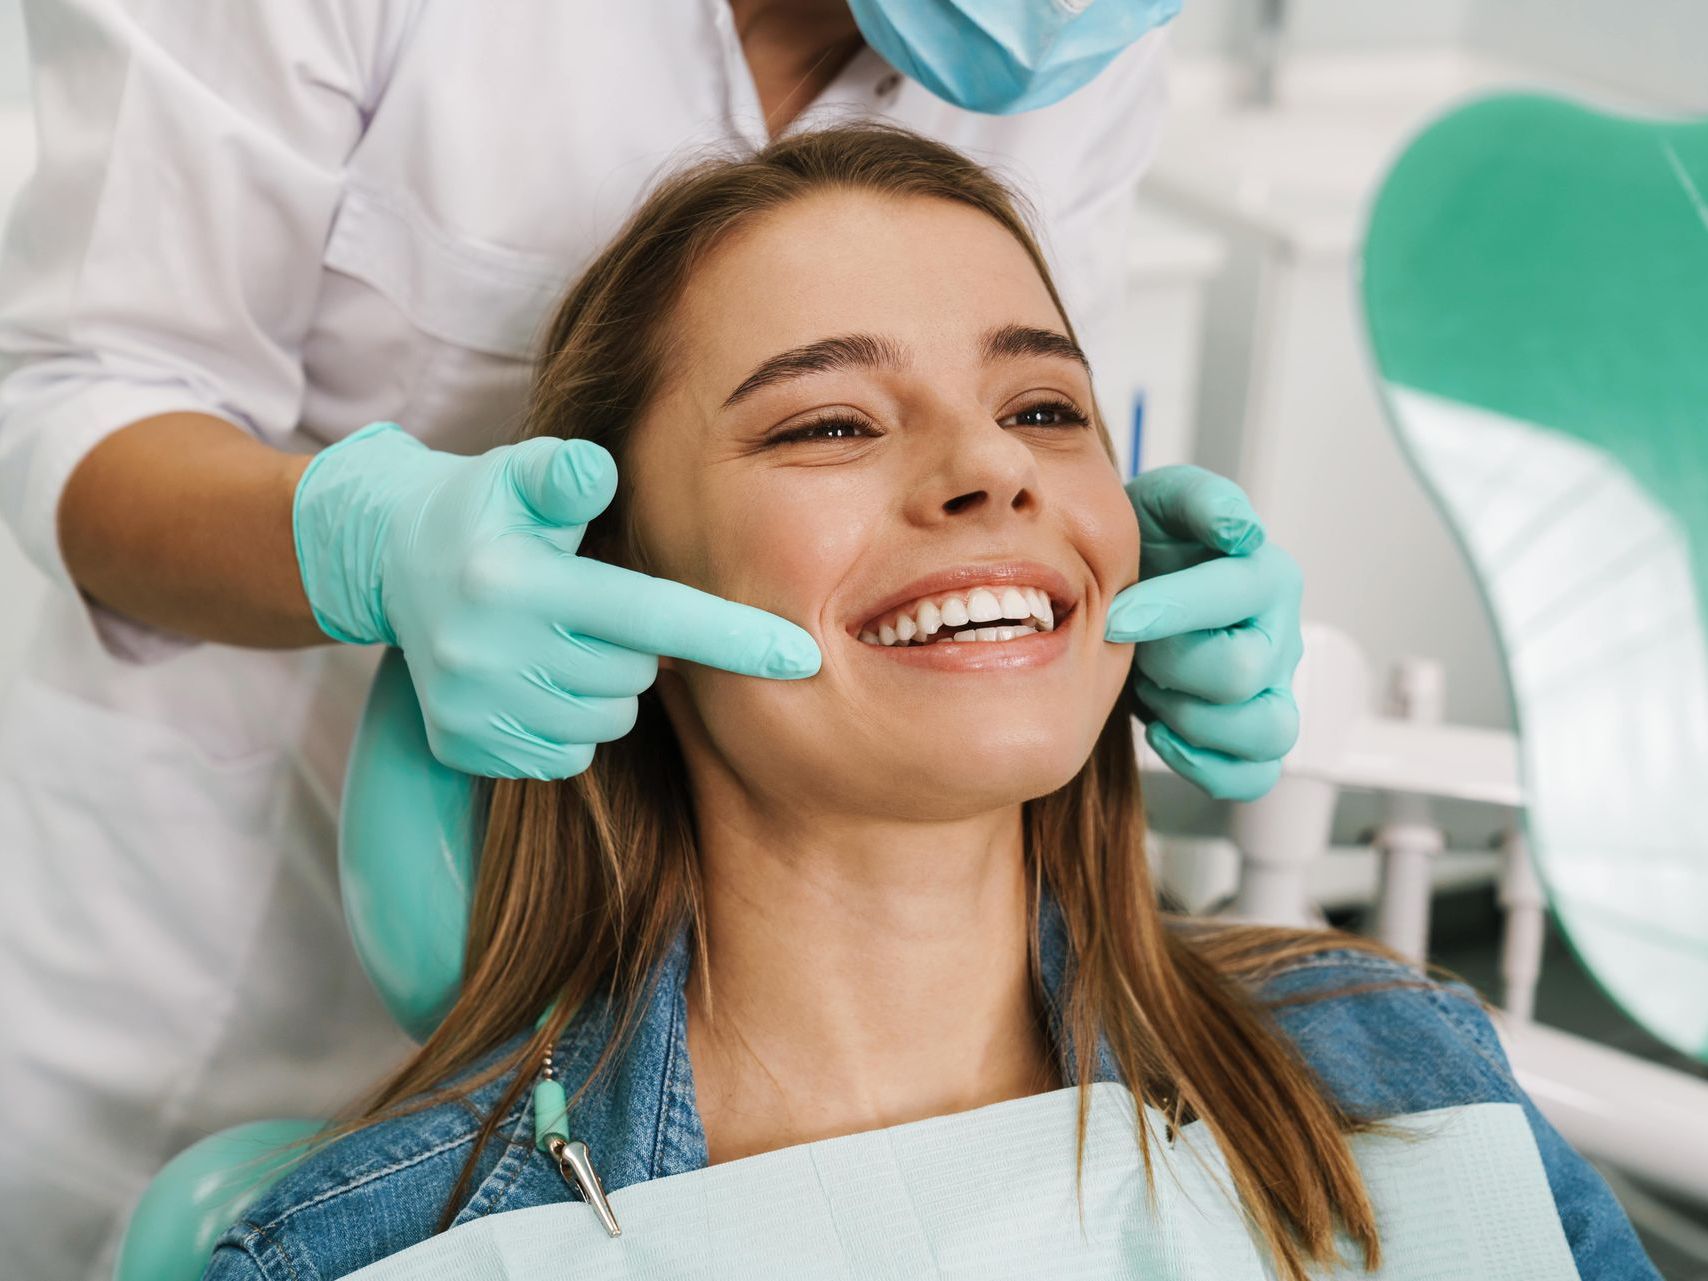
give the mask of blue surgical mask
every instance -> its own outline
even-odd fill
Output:
[[[894,67],[956,106],[991,114],[1009,114],[1051,105],[1088,83],[1128,46],[1178,13],[1183,0],[850,0],[851,11],[867,42]]]

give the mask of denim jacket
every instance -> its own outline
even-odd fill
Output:
[[[1529,1120],[1579,1273],[1585,1281],[1659,1278],[1607,1183],[1555,1130],[1516,1083],[1503,1049],[1473,990],[1463,984],[1430,982],[1428,986],[1348,993],[1275,1008],[1273,1016],[1340,1104],[1356,1116],[1375,1118],[1469,1103],[1519,1102]],[[432,1236],[480,1124],[474,1111],[455,1103],[365,1128],[314,1154],[273,1187],[219,1240],[203,1281],[331,1281]],[[630,1047],[576,1107],[570,1119],[573,1136],[585,1140],[607,1193],[643,1181],[703,1168],[709,1163],[686,1040],[687,931],[683,930],[663,961]],[[551,1159],[535,1148],[528,1094],[501,1126],[453,1223],[577,1197]],[[1348,948],[1317,954],[1269,977],[1255,993],[1263,1002],[1419,977],[1395,963]],[[1065,1081],[1077,1080],[1077,1059],[1063,1038],[1057,1001],[1071,957],[1060,913],[1047,897],[1040,913],[1039,956],[1050,1027]],[[596,1000],[577,1012],[553,1056],[569,1093],[582,1083],[612,1032],[615,1008]],[[1105,1041],[1097,1051],[1097,1080],[1122,1080]],[[483,1117],[507,1084],[501,1079],[469,1099]]]

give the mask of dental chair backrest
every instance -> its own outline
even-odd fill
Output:
[[[460,979],[479,828],[476,780],[440,765],[428,747],[421,713],[401,651],[391,650],[382,659],[369,695],[347,769],[340,824],[340,877],[346,918],[360,959],[394,1018],[418,1042],[430,1034],[455,998]],[[151,1182],[128,1225],[116,1267],[116,1281],[198,1281],[216,1239],[301,1153],[324,1122],[316,1119],[255,1121],[212,1135],[176,1156]]]
[[[1708,505],[1708,122],[1625,119],[1548,97],[1500,96],[1460,107],[1418,136],[1394,166],[1373,206],[1363,253],[1363,291],[1370,341],[1393,426],[1410,460],[1461,542],[1484,595],[1507,660],[1526,790],[1529,843],[1552,907],[1582,962],[1632,1017],[1680,1053],[1708,1060]]]

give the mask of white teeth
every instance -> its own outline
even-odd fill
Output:
[[[969,594],[967,601],[968,618],[975,622],[991,622],[1003,617],[1002,605],[995,594],[985,588],[976,588]]]
[[[910,612],[902,610],[876,625],[876,630],[862,630],[858,635],[861,642],[889,647],[930,644],[940,631],[948,631],[956,641],[1004,641],[1055,629],[1054,610],[1047,592],[1032,586],[1011,585],[974,588],[965,594],[918,602]],[[969,628],[968,623],[993,624],[1002,622],[1006,625]]]

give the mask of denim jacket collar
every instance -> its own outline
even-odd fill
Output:
[[[1481,1102],[1504,1102],[1524,1108],[1582,1276],[1659,1280],[1605,1181],[1567,1143],[1521,1090],[1476,991],[1460,982],[1422,984],[1414,967],[1349,947],[1330,948],[1265,974],[1258,996],[1337,1105],[1351,1118],[1372,1119]],[[208,1276],[224,1278],[344,1276],[431,1236],[468,1156],[480,1112],[500,1098],[515,1078],[497,1078],[464,1100],[390,1120],[339,1140],[288,1174],[223,1238]],[[602,1081],[594,1081],[570,1118],[572,1135],[585,1141],[607,1191],[706,1166],[706,1148],[686,1045],[686,980],[690,957],[686,930],[664,959],[629,1046]],[[503,1117],[504,1142],[486,1145],[477,1168],[477,1186],[455,1222],[575,1199],[553,1160],[534,1148],[532,1111],[525,1100]],[[1047,900],[1040,909],[1039,957],[1049,1027],[1066,1080],[1075,1078],[1074,1057],[1061,1036],[1060,1004],[1069,983],[1072,958],[1059,912]],[[580,1088],[612,1033],[610,1005],[593,1000],[579,1013],[557,1049],[565,1087]],[[1103,1082],[1120,1080],[1104,1042],[1093,1077]],[[521,1037],[493,1053],[498,1062],[521,1045]]]
[[[651,992],[627,1049],[588,1090],[569,1116],[572,1134],[588,1142],[595,1168],[608,1192],[630,1184],[704,1168],[708,1163],[706,1138],[697,1105],[693,1070],[687,1047],[686,988],[690,959],[689,930],[682,928],[658,966]],[[1055,900],[1045,891],[1039,910],[1039,961],[1049,1030],[1065,1082],[1077,1080],[1077,1056],[1063,1028],[1061,1004],[1073,961],[1065,924]],[[566,1086],[572,1090],[585,1079],[614,1030],[615,1011],[606,999],[592,1004],[570,1024],[555,1054]],[[1120,1076],[1106,1039],[1100,1037],[1094,1080],[1120,1081]]]

